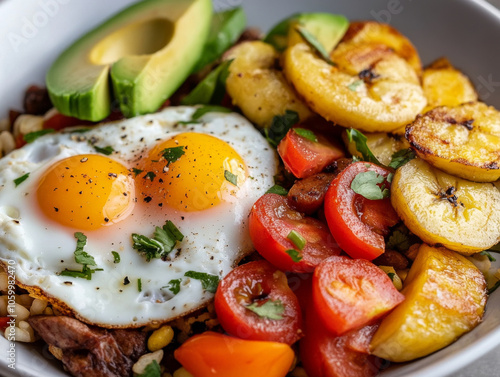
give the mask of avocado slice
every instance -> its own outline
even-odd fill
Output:
[[[246,28],[246,16],[244,10],[240,6],[235,8],[214,14],[212,18],[211,28],[202,54],[193,71],[195,73],[199,71],[208,65],[215,62],[224,52],[236,42]]]
[[[114,97],[124,115],[128,117],[155,111],[179,87],[189,74],[201,55],[210,26],[212,15],[212,0],[143,0],[120,12],[78,40],[59,56],[47,73],[46,82],[50,97],[55,107],[63,114],[87,120],[98,121],[109,115],[113,89]]]
[[[349,22],[346,16],[327,13],[300,13],[289,16],[273,27],[264,39],[264,42],[271,44],[279,51],[283,51],[288,47],[303,41],[303,39],[295,29],[295,25],[300,25],[312,34],[325,49],[328,53],[334,48],[343,37],[349,26]]]

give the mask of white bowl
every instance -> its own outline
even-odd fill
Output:
[[[345,15],[350,19],[374,19],[391,24],[407,35],[416,46],[425,65],[440,56],[446,56],[472,79],[482,100],[500,109],[500,50],[497,45],[500,34],[500,12],[483,0],[335,0],[214,0],[215,9],[221,9],[241,5],[246,9],[250,25],[258,26],[265,30],[284,17],[298,11],[328,11]],[[0,5],[0,108],[0,118],[7,116],[9,108],[21,108],[23,92],[31,84],[43,84],[45,72],[58,54],[76,38],[134,0],[4,0]],[[500,344],[500,293],[494,293],[489,301],[483,323],[450,346],[425,358],[410,363],[394,366],[382,372],[381,376],[392,377],[410,376],[429,377],[451,374],[482,356]],[[46,346],[42,348],[23,344],[15,344],[16,370],[8,367],[9,342],[0,336],[0,373],[9,376],[66,376],[59,364],[48,351]]]

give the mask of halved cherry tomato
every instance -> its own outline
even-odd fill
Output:
[[[324,168],[345,155],[344,151],[318,131],[313,131],[299,126],[289,130],[278,146],[278,152],[283,161],[286,168],[289,171],[297,178],[304,178],[321,172]],[[300,135],[297,130],[306,130],[314,135],[317,141],[314,141]]]
[[[260,260],[241,265],[229,273],[220,283],[215,294],[215,309],[220,323],[226,332],[234,336],[245,339],[272,341],[294,344],[302,335],[302,319],[300,306],[297,298],[288,285],[286,275],[264,260]]]
[[[299,344],[301,360],[308,376],[321,377],[369,377],[377,375],[382,364],[381,360],[364,352],[360,352],[352,348],[349,344],[353,344],[358,341],[363,343],[366,337],[364,328],[349,333],[344,336],[338,337],[333,335],[326,330],[318,318],[313,307],[311,305],[307,310],[306,318],[307,318],[305,337],[301,339]]]
[[[287,198],[276,194],[265,194],[253,205],[249,218],[250,236],[256,250],[266,259],[274,265],[283,270],[297,272],[311,272],[318,263],[330,256],[340,254],[341,250],[330,233],[327,226],[319,220],[305,216],[301,213],[294,210],[289,206]],[[288,237],[292,234],[297,234],[305,240],[305,245],[301,248]]]
[[[363,259],[352,259],[341,256],[335,256],[329,258],[318,265],[314,272],[312,286],[312,291],[314,306],[325,327],[335,335],[342,335],[349,331],[354,330],[373,323],[404,300],[404,296],[396,289],[388,275],[372,263]]]
[[[395,225],[399,219],[391,204],[389,199],[375,200],[370,200],[354,192],[351,187],[351,183],[358,174],[373,171],[380,175],[387,177],[390,171],[374,164],[363,162],[358,162],[350,165],[339,174],[331,183],[325,197],[324,211],[331,232],[341,248],[353,258],[361,258],[371,260],[377,257],[385,251],[385,242],[382,235],[387,231],[389,226]]]
[[[173,352],[175,357],[193,377],[207,377],[211,376],[224,377],[253,377],[257,376],[276,377],[282,377],[286,376],[293,362],[295,355],[290,346],[286,344],[275,342],[244,340],[212,332],[204,332],[189,339]]]

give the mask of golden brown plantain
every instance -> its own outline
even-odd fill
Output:
[[[453,107],[438,107],[417,118],[413,123],[406,128],[406,138],[419,157],[425,160],[434,166],[450,174],[477,182],[492,182],[500,179],[500,113],[492,107],[480,102],[472,102]]]
[[[224,56],[225,60],[234,59],[229,68],[229,75],[226,81],[226,89],[234,104],[239,107],[247,118],[261,128],[270,126],[274,116],[283,114],[288,110],[298,112],[301,122],[313,115],[305,104],[298,98],[292,87],[288,84],[280,70],[276,69],[279,56],[278,52],[270,45],[260,41],[243,42],[229,50]]]
[[[465,255],[469,255],[484,250],[488,249],[500,241],[500,192],[490,183],[477,183],[452,176],[433,167],[423,160],[416,158],[396,170],[391,186],[391,201],[394,208],[410,231],[430,245],[441,245]]]
[[[416,73],[410,65],[385,45],[369,43],[357,44],[343,41],[331,54],[331,58],[337,65],[333,66],[316,56],[307,44],[296,44],[285,51],[283,59],[285,75],[312,110],[327,119],[345,127],[351,127],[370,132],[389,132],[412,122],[416,116],[427,104]]]
[[[374,355],[395,362],[404,362],[428,355],[450,344],[463,334],[471,330],[480,323],[487,299],[486,284],[484,277],[478,269],[464,257],[444,248],[434,248],[423,244],[420,248],[416,259],[404,283],[404,287],[401,293],[405,294],[405,300],[383,319],[371,342],[371,350]]]

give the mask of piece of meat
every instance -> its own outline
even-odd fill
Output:
[[[25,113],[35,115],[42,115],[44,114],[53,107],[47,90],[48,89],[32,85],[27,90],[25,94],[24,101],[24,107]]]
[[[321,173],[296,181],[289,191],[288,196],[288,200],[291,207],[300,212],[308,214],[312,214],[318,210],[323,203],[325,195],[332,180],[335,178],[336,174],[332,173]]]
[[[146,352],[146,333],[136,330],[107,330],[87,325],[73,318],[62,316],[35,316],[28,319],[30,324],[34,329],[48,344],[61,348],[63,352],[62,361],[65,369],[74,376],[81,377],[122,377],[132,376],[132,367],[139,357]]]

